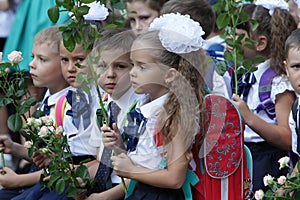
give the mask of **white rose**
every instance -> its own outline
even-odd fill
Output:
[[[39,133],[37,134],[42,137],[43,137],[47,135],[48,133],[49,132],[47,127],[46,126],[42,126]]]
[[[35,127],[39,127],[43,124],[42,123],[41,119],[34,119],[34,125]]]
[[[287,156],[280,158],[278,161],[280,164],[279,170],[287,166],[288,166],[289,161],[290,163],[290,158]]]
[[[264,196],[264,194],[263,190],[259,189],[261,190],[256,191],[255,194],[255,199],[258,200],[262,200]]]
[[[40,118],[43,123],[47,126],[52,126],[53,124],[53,120],[48,116],[44,116]]]
[[[263,178],[264,186],[268,186],[271,182],[272,184],[272,182],[274,178],[270,175],[269,174],[267,175]]]
[[[286,177],[284,176],[280,176],[277,180],[279,184],[283,185],[286,181]]]
[[[34,118],[27,118],[27,125],[32,126],[34,124],[35,120]]]
[[[58,127],[57,127],[55,131],[57,135],[58,134],[62,134],[63,132],[63,128],[64,127],[60,126]]]
[[[100,2],[94,2],[87,5],[90,7],[88,14],[84,15],[85,20],[93,20],[102,21],[106,19],[109,14],[108,9],[103,5],[105,4],[100,4]]]
[[[8,55],[8,59],[9,59],[11,63],[18,63],[22,61],[23,60],[22,56],[22,52],[18,51],[13,51]]]

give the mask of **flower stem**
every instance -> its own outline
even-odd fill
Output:
[[[123,177],[121,177],[122,186],[125,193],[126,195],[128,192],[127,187],[125,183],[125,181]],[[116,157],[117,153],[115,146],[113,148],[113,152]]]
[[[94,82],[95,86],[96,84],[96,89],[98,97],[99,97],[99,101],[102,112],[104,118],[104,122],[107,127],[108,125],[108,117],[105,110],[104,105],[101,94],[97,81],[97,75],[93,68],[91,63],[88,64],[88,65],[91,71]],[[128,191],[126,186],[125,181],[123,177],[121,177],[121,180],[124,192],[125,192],[126,195]],[[113,147],[113,152],[114,156],[116,156],[118,155],[115,147]],[[88,60],[89,61],[91,61],[90,56]]]
[[[2,151],[1,151],[1,157],[2,169],[5,167],[4,152]]]

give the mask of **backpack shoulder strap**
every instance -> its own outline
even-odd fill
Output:
[[[56,125],[56,127],[62,126],[63,125],[64,111],[66,104],[67,101],[66,96],[68,94],[65,94],[60,97],[55,105],[54,114]]]
[[[274,70],[270,68],[268,68],[262,75],[262,76],[259,82],[259,98],[261,103],[256,107],[256,111],[259,112],[263,110],[264,110],[270,119],[274,119],[276,115],[275,111],[275,107],[274,103],[270,100],[272,85],[272,81],[274,77],[276,74]]]

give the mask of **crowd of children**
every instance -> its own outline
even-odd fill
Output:
[[[43,168],[47,168],[51,160],[41,152],[35,152],[32,157],[28,157],[27,150],[23,145],[13,141],[7,136],[0,136],[0,151],[26,160],[31,163],[31,170],[25,174],[18,174],[8,167],[1,168],[0,181],[0,200],[43,199],[140,199],[153,200],[206,198],[205,189],[196,196],[192,192],[191,186],[204,181],[199,179],[206,171],[201,163],[206,154],[200,149],[208,130],[205,99],[209,93],[221,95],[232,103],[232,107],[238,109],[245,126],[242,140],[252,156],[252,160],[248,160],[253,166],[250,179],[252,193],[247,197],[252,197],[256,190],[266,189],[262,178],[267,174],[277,177],[288,172],[279,169],[278,160],[284,156],[293,157],[293,161],[297,161],[300,154],[298,138],[299,122],[297,109],[299,105],[298,98],[299,90],[299,56],[300,42],[298,11],[295,7],[298,1],[282,2],[277,5],[258,0],[253,3],[245,4],[242,9],[249,17],[257,22],[258,26],[254,28],[250,22],[244,22],[237,27],[237,35],[245,35],[243,42],[253,41],[253,48],[247,48],[242,44],[244,59],[253,59],[259,55],[266,59],[255,66],[256,71],[245,74],[242,82],[245,89],[241,91],[241,95],[233,94],[227,77],[219,75],[216,70],[216,62],[224,59],[215,56],[217,52],[223,51],[224,47],[224,40],[205,44],[206,40],[215,36],[216,13],[208,0],[125,0],[129,28],[110,28],[102,31],[102,37],[95,40],[92,49],[84,49],[84,43],[76,44],[72,53],[65,47],[58,26],[51,26],[37,33],[34,39],[30,67],[30,74],[35,87],[47,89],[38,109],[55,120],[58,99],[63,98],[67,101],[63,111],[62,125],[72,153],[72,164],[77,165],[82,162],[88,167],[91,179],[95,181],[92,188],[85,188],[85,192],[69,197],[41,186],[39,182]],[[78,76],[85,74],[87,78],[94,77],[94,71],[97,75],[97,85],[89,84],[84,86],[78,80]],[[89,68],[89,58],[93,58],[93,69]],[[85,40],[89,40],[89,31],[84,31]],[[191,150],[197,147],[197,155]],[[223,48],[214,49],[210,46],[217,46]],[[88,87],[90,92],[82,90]],[[250,74],[251,82],[246,76]],[[233,199],[243,199],[237,196]],[[231,47],[224,48],[230,51]],[[296,108],[292,109],[294,103]]]

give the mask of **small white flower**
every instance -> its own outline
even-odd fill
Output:
[[[40,118],[42,122],[43,123],[47,126],[52,126],[53,124],[53,120],[48,116],[44,116]]]
[[[62,134],[63,132],[64,131],[62,126],[58,126],[60,127],[57,127],[55,131],[57,135],[58,134]]]
[[[203,45],[204,41],[202,37],[205,33],[199,23],[191,19],[189,15],[182,15],[179,13],[168,13],[170,14],[165,14],[156,19],[150,24],[149,31],[159,30],[159,38],[162,44],[167,50],[171,52],[180,54],[181,53],[188,53],[199,50]]]
[[[88,14],[84,15],[85,20],[93,20],[102,21],[106,19],[109,14],[108,9],[103,5],[105,4],[100,4],[100,2],[94,2],[87,5],[90,7]]]
[[[281,164],[280,165],[279,169],[281,169],[289,165],[287,164],[290,162],[290,158],[287,156],[286,156],[281,158],[277,161]]]
[[[31,141],[27,141],[24,143],[24,147],[27,148],[31,148],[33,144]]]
[[[35,119],[33,118],[27,118],[27,125],[31,126],[34,125]]]
[[[275,8],[280,8],[280,9],[289,11],[289,7],[287,2],[284,0],[256,0],[255,4],[258,5],[262,6],[270,11],[269,12],[269,13],[272,17],[272,15],[274,12]]]
[[[43,124],[42,123],[41,119],[34,119],[34,125],[35,127],[39,127]]]
[[[261,190],[256,191],[255,194],[255,199],[258,200],[262,200],[264,196],[264,194],[263,190],[259,189]]]
[[[274,178],[270,175],[269,174],[267,175],[263,178],[264,186],[268,186],[269,184],[273,182]]]
[[[279,184],[283,185],[286,181],[286,177],[284,176],[280,176],[277,180]]]
[[[37,134],[42,137],[46,136],[49,132],[48,128],[46,126],[42,126],[39,133]]]

